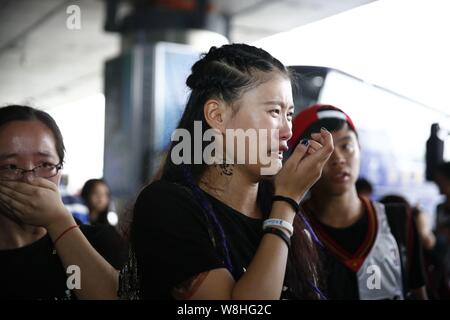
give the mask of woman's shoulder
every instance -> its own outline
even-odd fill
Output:
[[[181,184],[165,180],[157,180],[148,185],[141,190],[137,199],[137,202],[152,199],[159,202],[162,201],[172,200],[175,201],[182,199],[193,199],[192,191],[187,187]]]
[[[192,191],[187,187],[181,184],[163,180],[158,180],[145,187],[140,193],[136,201],[134,209],[134,213],[138,216],[142,214],[147,218],[158,218],[158,220],[171,220],[179,218],[186,219],[190,216],[197,216],[198,212],[201,208],[196,200]]]

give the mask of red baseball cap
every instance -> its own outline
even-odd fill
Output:
[[[345,112],[338,108],[331,105],[321,104],[314,104],[297,114],[293,121],[293,134],[291,138],[288,142],[289,149],[295,147],[299,142],[300,138],[308,128],[316,122],[322,119],[327,118],[332,118],[345,120],[351,128],[356,132],[356,129],[353,122],[349,116]]]

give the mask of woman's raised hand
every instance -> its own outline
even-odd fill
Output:
[[[332,153],[334,149],[333,141],[331,133],[325,129],[321,129],[321,133],[313,133],[310,140],[302,140],[297,146],[278,174],[275,178],[275,194],[289,197],[299,202],[305,194],[321,176],[322,170]]]
[[[47,229],[53,225],[58,223],[61,219],[67,218],[70,214],[62,202],[57,186],[52,182],[46,179],[38,177],[34,177],[30,175],[26,181],[8,181],[0,180],[0,201],[4,209],[8,209],[8,216],[23,223],[31,225],[44,227]]]

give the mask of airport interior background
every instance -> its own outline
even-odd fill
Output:
[[[220,0],[169,0],[165,1],[99,0],[0,0],[0,104],[27,104],[45,110],[55,118],[65,139],[67,157],[64,166],[66,188],[69,193],[78,194],[85,180],[104,177],[110,186],[118,216],[133,201],[136,194],[156,171],[184,106],[188,92],[184,82],[193,62],[211,46],[234,42],[248,43],[264,48],[300,74],[301,91],[295,98],[296,113],[315,102],[334,104],[351,114],[360,132],[363,155],[361,175],[373,183],[376,197],[395,192],[405,195],[411,203],[420,204],[428,214],[429,222],[433,224],[435,206],[443,200],[435,184],[426,179],[426,146],[432,124],[439,123],[438,138],[444,142],[442,160],[450,161],[450,111],[449,100],[450,50],[448,40],[450,2],[443,0]]]

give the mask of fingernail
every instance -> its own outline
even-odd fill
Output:
[[[329,131],[324,127],[321,127],[321,130],[327,132]]]
[[[309,144],[309,140],[307,139],[303,139],[300,141],[300,145],[301,144],[305,146],[308,146]]]

